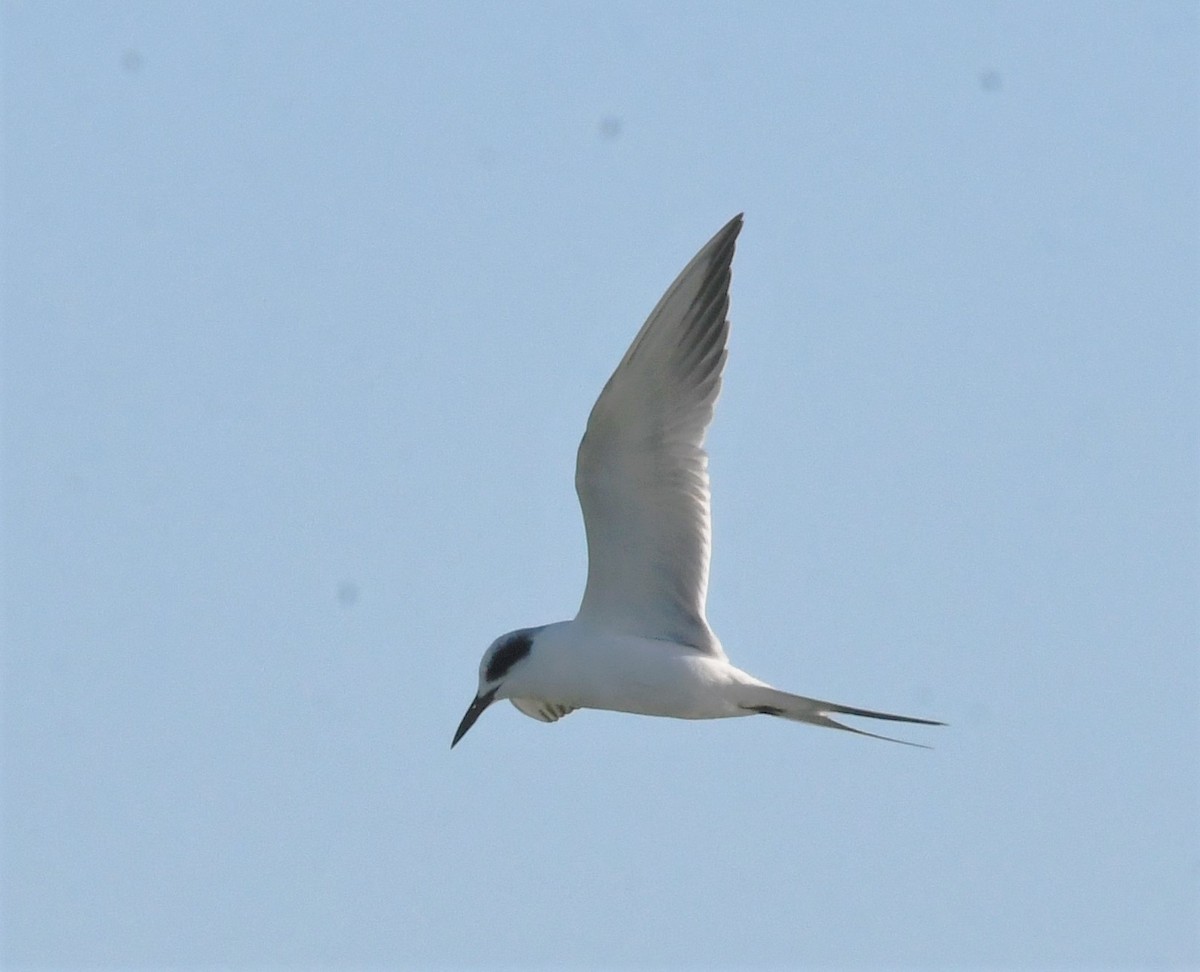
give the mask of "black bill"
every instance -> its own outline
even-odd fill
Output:
[[[476,696],[468,708],[452,740],[451,747],[452,749],[474,724],[482,713],[494,700],[498,687],[488,692]]]

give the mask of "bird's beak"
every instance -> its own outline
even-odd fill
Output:
[[[499,685],[488,692],[476,696],[468,708],[452,740],[451,747],[452,749],[473,725],[486,708],[494,701]]]

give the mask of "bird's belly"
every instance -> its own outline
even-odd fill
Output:
[[[576,708],[604,709],[638,714],[690,719],[717,718],[747,714],[729,699],[729,689],[737,671],[725,661],[701,654],[690,648],[647,639],[621,638],[575,651],[566,648],[545,671],[544,697],[547,701]]]

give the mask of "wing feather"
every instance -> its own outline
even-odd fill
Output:
[[[690,645],[700,651],[724,657],[720,644],[709,628],[705,613],[711,546],[710,489],[704,440],[721,386],[729,327],[727,318],[732,257],[743,219],[739,214],[707,243],[673,282],[641,328],[592,409],[577,458],[576,485],[584,517],[589,557],[588,580],[578,617],[614,631]]]

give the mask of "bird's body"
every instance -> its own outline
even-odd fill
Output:
[[[762,713],[873,736],[831,720],[830,713],[939,726],[934,721],[842,706],[779,691],[730,664],[705,615],[711,539],[709,476],[703,443],[719,390],[726,356],[728,293],[734,244],[742,223],[740,215],[729,222],[686,266],[652,312],[594,405],[577,458],[576,485],[584,515],[589,557],[588,581],[576,619],[508,633],[491,644],[480,663],[479,690],[454,736],[453,747],[492,701],[508,697],[522,713],[549,723],[576,709],[589,708],[685,719],[711,719]]]
[[[738,710],[730,690],[740,682],[758,682],[720,658],[674,643],[614,632],[577,620],[552,624],[534,630],[533,637],[540,664],[514,667],[508,687],[514,699],[531,700],[549,699],[570,709],[590,708],[689,719],[705,719],[747,714]]]

